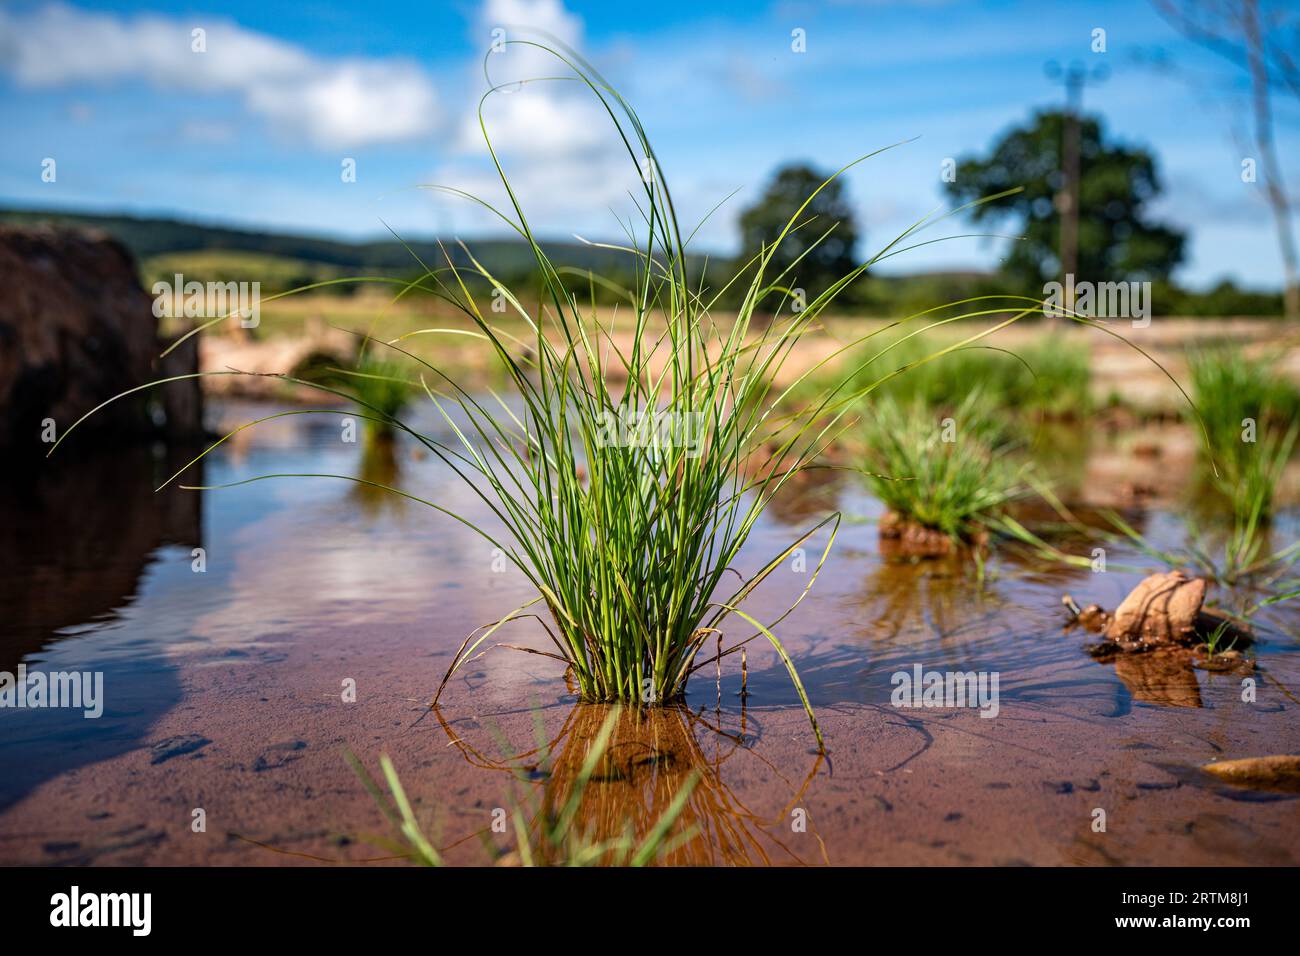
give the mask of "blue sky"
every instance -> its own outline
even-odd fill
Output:
[[[1085,106],[1103,116],[1112,135],[1156,152],[1166,189],[1155,214],[1190,231],[1190,255],[1178,278],[1199,287],[1228,276],[1251,286],[1276,286],[1282,267],[1261,185],[1240,181],[1248,130],[1219,60],[1184,41],[1142,0],[1091,3],[850,0],[830,3],[662,1],[654,5],[570,0],[460,0],[456,2],[152,2],[89,0],[56,4],[18,0],[0,8],[0,203],[147,213],[359,238],[383,233],[386,223],[403,235],[500,233],[476,208],[415,187],[437,182],[498,196],[475,123],[484,59],[495,27],[540,26],[578,45],[634,103],[651,136],[683,220],[695,221],[735,188],[741,191],[700,231],[696,246],[723,254],[735,249],[735,216],[781,162],[800,158],[830,168],[883,145],[918,138],[853,170],[847,182],[870,250],[941,204],[942,160],[985,150],[1002,131],[1063,97],[1042,67],[1048,59],[1107,65],[1110,78],[1087,92]],[[492,98],[486,118],[539,234],[613,238],[637,169],[615,149],[610,130],[572,84],[547,83]],[[933,245],[891,260],[892,271],[994,267],[1002,244],[968,239]],[[1290,188],[1300,185],[1300,108],[1279,98],[1276,130]],[[549,65],[516,50],[489,59],[496,78],[555,72]],[[1179,67],[1177,76],[1145,66],[1140,55],[1160,48]],[[1091,51],[1093,29],[1106,30],[1106,53]],[[46,157],[58,163],[55,182],[41,181]],[[792,52],[791,31],[806,34],[806,53]],[[341,181],[346,158],[356,160],[356,182]],[[205,30],[205,52],[191,49],[195,28]]]

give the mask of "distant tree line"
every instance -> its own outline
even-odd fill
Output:
[[[969,296],[1006,293],[1042,297],[1045,282],[1057,277],[1060,212],[1053,198],[1059,190],[1064,113],[1043,111],[999,137],[986,154],[960,157],[944,190],[955,207],[1020,186],[1020,192],[973,206],[967,217],[982,230],[1016,235],[996,272],[942,272],[887,276],[869,272],[838,295],[833,311],[899,317]],[[143,263],[147,285],[178,270],[199,281],[261,280],[264,292],[276,292],[342,276],[375,275],[411,279],[421,274],[420,262],[441,269],[450,257],[476,296],[491,296],[490,283],[472,276],[468,255],[456,244],[426,240],[356,242],[210,226],[171,219],[86,215],[34,210],[0,211],[0,222],[50,222],[95,227],[118,237]],[[1144,149],[1110,140],[1099,117],[1080,117],[1078,281],[1151,281],[1154,312],[1193,316],[1282,314],[1282,292],[1244,290],[1227,280],[1204,292],[1179,287],[1170,277],[1185,255],[1186,237],[1180,230],[1152,218],[1149,208],[1162,189],[1156,158]],[[758,258],[771,251],[763,283],[776,286],[759,311],[790,310],[796,301],[810,302],[859,265],[863,235],[844,182],[803,161],[779,167],[761,194],[739,217],[740,249],[734,260],[707,264],[704,255],[689,255],[687,269],[715,294],[737,270],[745,276],[720,296],[720,306],[735,308],[746,293]],[[552,260],[565,266],[564,282],[581,300],[612,304],[637,283],[635,260],[628,253],[562,241],[543,243]],[[482,239],[470,243],[474,254],[504,286],[524,295],[541,288],[532,251],[522,240]],[[339,284],[325,290],[340,295],[355,293],[356,285]],[[795,225],[781,237],[792,217]]]

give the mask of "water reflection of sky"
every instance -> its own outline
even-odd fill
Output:
[[[43,502],[46,517],[62,516],[33,555],[14,548],[4,568],[13,599],[28,603],[0,627],[0,648],[11,671],[21,659],[29,669],[103,671],[107,707],[99,720],[83,720],[80,711],[0,709],[1,802],[8,803],[48,775],[123,752],[139,743],[154,720],[183,699],[181,667],[275,663],[284,641],[309,640],[314,627],[347,624],[363,635],[366,628],[423,618],[435,621],[440,602],[481,603],[480,617],[499,612],[502,592],[516,605],[517,583],[489,581],[486,588],[465,589],[465,575],[490,565],[491,546],[422,505],[394,498],[377,507],[355,498],[357,484],[330,478],[279,478],[240,487],[199,492],[170,488],[155,495],[150,490],[189,457],[137,455],[124,470],[111,454],[94,453],[75,463],[79,483]],[[242,433],[176,482],[218,485],[283,472],[356,473],[359,445],[341,441],[340,414],[281,418]],[[415,461],[402,446],[404,485],[453,509],[472,506],[470,490],[448,481],[436,460]],[[190,528],[143,532],[138,540],[124,539],[118,526],[68,516],[107,513],[135,529],[149,523],[180,496],[202,499]],[[102,590],[87,599],[97,609],[84,620],[68,623],[51,611],[69,594]],[[220,416],[219,429],[269,413],[264,408],[236,406]],[[120,576],[95,573],[96,562],[124,565]],[[203,547],[204,572],[193,570],[193,548]],[[79,452],[73,442],[58,452],[70,459]]]

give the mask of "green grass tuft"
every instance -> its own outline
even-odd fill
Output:
[[[979,394],[971,394],[945,419],[927,404],[914,400],[905,405],[890,396],[879,400],[865,418],[865,437],[868,447],[868,483],[881,501],[897,515],[964,542],[982,528],[983,521],[1026,492],[1023,466],[1012,459],[1012,445],[1004,438],[1004,427],[995,419]]]
[[[1207,430],[1209,450],[1218,468],[1221,488],[1240,512],[1262,503],[1261,515],[1265,520],[1272,513],[1272,491],[1295,440],[1287,437],[1290,427],[1300,420],[1300,389],[1278,371],[1274,360],[1248,358],[1236,347],[1218,347],[1189,353],[1189,368],[1193,398]]]
[[[371,352],[361,359],[354,369],[333,369],[336,380],[344,392],[352,396],[360,407],[377,412],[382,418],[397,420],[417,397],[418,383],[411,381],[409,369],[400,363],[387,359],[375,358]]]

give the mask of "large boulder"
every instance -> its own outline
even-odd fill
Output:
[[[165,363],[157,360],[163,348],[151,298],[140,285],[131,256],[120,243],[101,233],[43,226],[27,227],[0,226],[0,274],[5,277],[5,294],[0,297],[0,447],[31,452],[42,450],[43,421],[51,418],[59,435],[85,413],[113,396],[154,379],[198,370],[196,348],[180,348]],[[155,395],[145,393],[105,408],[82,427],[100,432],[143,434],[156,431],[164,414],[168,434],[195,435],[202,429],[198,379],[164,386]]]

